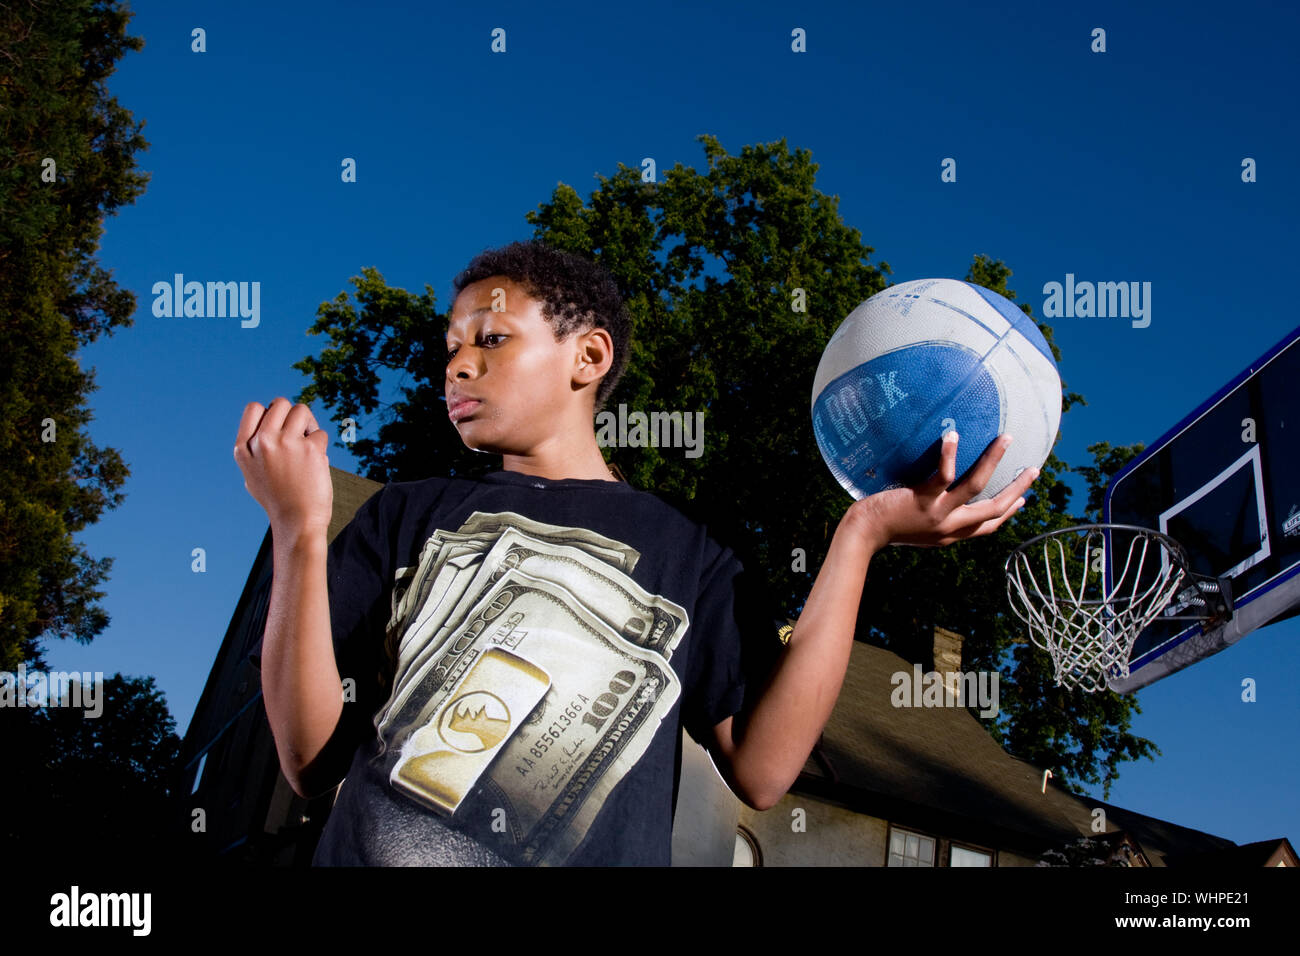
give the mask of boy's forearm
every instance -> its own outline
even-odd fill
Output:
[[[343,705],[341,681],[334,654],[330,623],[326,572],[327,540],[324,530],[311,533],[273,535],[273,579],[262,649],[262,682],[265,707],[284,775],[296,792],[305,796],[304,771],[320,756],[339,723]]]
[[[829,718],[839,694],[848,665],[864,583],[871,558],[883,545],[870,525],[870,516],[858,509],[850,508],[838,525],[829,550],[783,654],[764,692],[748,714],[732,760],[735,777],[761,807],[773,806],[792,786]]]

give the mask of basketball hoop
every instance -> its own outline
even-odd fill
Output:
[[[1109,681],[1127,679],[1133,646],[1139,634],[1164,611],[1194,610],[1185,616],[1164,615],[1171,619],[1212,620],[1226,612],[1222,582],[1192,572],[1187,551],[1175,540],[1156,530],[1121,524],[1083,524],[1047,532],[1021,543],[1005,561],[1011,609],[1028,625],[1032,642],[1052,656],[1057,686],[1077,687],[1089,693],[1107,688]],[[1115,556],[1108,567],[1107,554]]]

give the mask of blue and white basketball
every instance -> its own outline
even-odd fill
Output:
[[[1050,347],[1032,319],[1006,298],[976,285],[953,279],[922,279],[897,284],[871,297],[853,310],[829,340],[818,366],[812,393],[813,428],[822,455],[838,482],[856,499],[895,487],[913,487],[927,481],[938,469],[941,437],[954,428],[959,434],[956,471],[959,482],[998,434],[1009,433],[1014,438],[985,489],[972,500],[994,498],[1025,468],[1040,468],[1052,450],[1061,417],[1062,385]]]

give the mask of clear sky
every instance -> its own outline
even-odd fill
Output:
[[[562,180],[588,197],[596,176],[653,156],[661,173],[677,162],[706,169],[697,134],[713,133],[730,153],[784,137],[820,163],[817,185],[892,269],[891,280],[964,275],[976,252],[1004,260],[1014,273],[1008,284],[1043,317],[1044,284],[1076,280],[1151,282],[1151,325],[1136,329],[1127,318],[1053,319],[1064,382],[1090,402],[1066,414],[1056,453],[1070,464],[1089,464],[1088,444],[1151,442],[1300,323],[1291,293],[1297,260],[1296,97],[1299,15],[1290,3],[891,4],[592,4],[262,3],[178,4],[139,1],[129,30],[146,41],[110,79],[110,91],[137,116],[152,147],[137,160],[154,177],[142,199],[108,220],[99,260],[139,299],[134,325],[85,349],[81,364],[95,367],[93,441],[119,449],[132,470],[123,505],[80,536],[92,556],[116,559],[103,602],[113,622],[93,644],[49,647],[50,668],[155,675],[184,733],[267,525],[230,454],[243,405],[296,394],[307,380],[290,365],[326,344],[305,334],[320,303],[352,289],[348,279],[373,264],[390,284],[418,292],[430,283],[445,309],[453,276],[479,251],[533,235],[524,219]],[[1142,691],[1133,731],[1160,744],[1162,758],[1124,765],[1110,802],[1241,842],[1299,835],[1300,618],[1259,631],[1223,653]],[[151,287],[178,272],[188,280],[261,282],[260,325],[247,329],[234,318],[155,318]],[[342,158],[357,159],[358,182],[340,182]],[[1258,681],[1257,703],[1240,701],[1243,677]],[[940,161],[957,160],[957,182],[940,182]],[[192,548],[206,549],[207,573],[191,572]],[[206,30],[207,53],[190,52],[192,29]],[[491,30],[506,30],[507,53],[491,53]],[[1243,158],[1256,159],[1258,182],[1242,183]],[[349,452],[332,448],[331,464],[355,471]],[[807,53],[791,52],[793,29],[807,31]],[[1105,28],[1106,52],[1090,51],[1096,27]],[[811,391],[812,367],[793,386]]]

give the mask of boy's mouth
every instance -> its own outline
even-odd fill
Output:
[[[452,422],[457,422],[473,412],[482,404],[481,400],[463,397],[459,397],[448,402],[448,413],[449,417]]]

